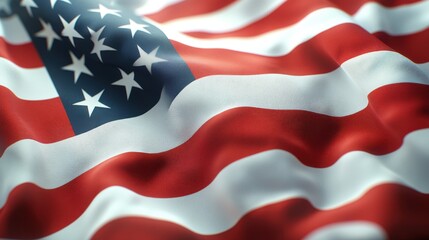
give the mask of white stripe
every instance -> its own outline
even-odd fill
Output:
[[[353,222],[348,222],[333,224],[328,225],[316,230],[303,239],[306,240],[345,240],[343,239],[352,240],[360,240],[364,239],[369,240],[380,240],[387,239],[387,235],[383,229],[378,225],[374,224],[376,223],[361,221],[355,221]]]
[[[361,7],[354,17],[356,22],[368,31],[372,33],[381,31],[389,33],[391,35],[404,35],[414,33],[426,29],[429,25],[429,0],[394,8],[387,8],[377,3],[368,3]]]
[[[4,18],[0,19],[0,37],[4,38],[8,43],[17,45],[26,43],[31,42],[31,40],[22,23],[17,16],[13,16],[8,18]]]
[[[339,69],[327,74],[304,76],[292,76],[271,74],[247,76],[213,76],[205,77],[193,83],[182,90],[173,102],[169,110],[169,114],[176,121],[168,123],[176,129],[181,129],[181,133],[190,136],[197,130],[194,126],[200,126],[210,118],[228,109],[236,107],[247,106],[270,109],[305,110],[326,115],[339,117],[353,114],[367,106],[368,102],[367,95],[374,90],[383,86],[396,83],[411,82],[429,85],[429,64],[415,65],[394,52],[382,51],[362,55],[345,62]],[[413,66],[413,70],[408,68]]]
[[[1,74],[0,81],[0,86],[4,86],[10,90],[19,98],[27,100],[41,100],[54,98],[59,96],[45,68],[38,68],[30,69],[22,68],[18,66],[4,58],[0,58],[0,70]]]
[[[303,165],[290,154],[279,150],[274,150],[265,152],[245,158],[231,164],[222,170],[212,183],[199,192],[181,197],[173,198],[153,198],[142,196],[122,187],[111,187],[104,190],[96,196],[84,213],[74,222],[46,239],[88,239],[102,226],[113,219],[129,216],[139,216],[168,221],[181,225],[198,234],[210,235],[220,233],[233,227],[241,217],[253,210],[278,202],[298,198],[308,199],[317,209],[326,210],[337,208],[358,200],[369,190],[379,185],[387,183],[394,183],[407,186],[423,193],[429,193],[429,176],[426,171],[429,167],[429,153],[426,146],[429,141],[429,128],[409,134],[401,148],[387,155],[376,156],[361,152],[351,152],[340,158],[336,164],[328,168],[311,168]]]
[[[192,37],[177,31],[174,26],[160,24],[159,27],[164,30],[166,34],[169,38],[182,43],[186,45],[198,48],[218,48],[269,56],[282,56],[288,54],[295,48],[304,42],[333,27],[345,23],[355,23],[363,27],[372,33],[380,31],[386,32],[392,35],[398,35],[411,34],[424,29],[429,26],[429,8],[429,1],[425,1],[414,5],[401,8],[387,9],[376,4],[368,4],[363,7],[354,18],[335,8],[322,8],[311,13],[297,23],[288,27],[277,29],[266,33],[251,37],[233,37],[213,39],[204,39]],[[373,17],[374,11],[379,11],[383,13],[380,17]],[[208,26],[222,26],[213,23]],[[190,27],[197,25],[195,23],[187,25]]]
[[[163,23],[166,26],[179,32],[196,31],[208,31],[214,33],[219,33],[233,31],[246,26],[264,17],[272,12],[285,2],[285,0],[256,1],[252,0],[239,0],[224,8],[214,12],[206,14],[183,18]]]
[[[261,6],[247,0],[241,1],[225,9],[213,13],[190,17],[182,18],[163,23],[163,26],[173,29],[179,32],[197,32],[199,31],[213,33],[224,33],[240,29],[249,25],[264,16],[275,10],[284,1],[278,0],[274,1],[271,5],[263,1],[258,2]],[[365,4],[351,17],[355,23],[362,26],[370,32],[384,31],[392,35],[403,35],[417,32],[429,27],[429,1],[423,1],[417,3],[401,6],[394,8],[389,8],[376,3],[371,2]],[[238,15],[231,17],[234,13],[238,13]],[[255,5],[250,7],[251,4]]]
[[[228,77],[215,76],[193,82],[182,91],[170,106],[162,100],[157,106],[142,116],[108,123],[89,132],[53,144],[44,144],[29,140],[22,140],[10,146],[0,159],[0,197],[0,206],[3,206],[8,195],[13,188],[25,182],[32,182],[44,188],[54,188],[66,183],[105,160],[125,152],[139,152],[156,153],[165,151],[184,143],[209,119],[229,109],[246,106],[275,109],[299,109],[337,116],[341,116],[359,111],[366,106],[368,93],[375,89],[389,84],[405,82],[413,82],[429,85],[429,80],[418,67],[394,52],[373,52],[349,60],[338,70],[328,74],[302,77],[281,75],[232,76]],[[115,138],[106,138],[106,132],[115,132]],[[39,169],[49,168],[48,172]],[[160,99],[166,99],[163,95]]]
[[[234,37],[214,39],[201,39],[189,36],[178,32],[173,28],[162,25],[157,26],[164,31],[168,38],[182,43],[189,46],[200,48],[218,48],[244,52],[268,56],[283,56],[291,51],[299,45],[326,30],[343,23],[351,23],[352,19],[345,13],[335,8],[324,8],[313,12],[296,24],[286,28],[282,28],[252,37]]]
[[[178,3],[183,2],[183,0],[149,0],[140,7],[136,9],[135,14],[142,16],[140,15],[152,14],[160,11],[167,7]]]

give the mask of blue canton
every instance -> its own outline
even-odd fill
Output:
[[[83,133],[108,122],[121,119],[134,117],[144,114],[157,104],[163,91],[170,101],[188,84],[193,81],[194,77],[186,64],[181,58],[163,32],[147,21],[124,10],[99,1],[90,0],[22,0],[13,2],[12,6],[13,12],[17,13],[24,24],[52,79],[76,134]],[[11,10],[5,7],[0,13],[7,14]]]

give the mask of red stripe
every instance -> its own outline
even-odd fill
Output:
[[[202,126],[189,141],[178,147],[167,152],[156,154],[134,153],[126,153],[107,160],[68,183],[55,189],[45,190],[29,183],[20,185],[13,190],[0,213],[0,237],[19,238],[41,237],[59,230],[72,222],[84,211],[99,192],[110,186],[122,186],[142,195],[156,197],[176,197],[196,192],[207,186],[221,170],[231,163],[241,158],[263,151],[273,149],[283,149],[289,151],[305,164],[312,167],[328,167],[337,161],[339,157],[350,151],[360,150],[375,154],[386,154],[399,148],[405,135],[415,130],[429,127],[429,86],[414,84],[397,84],[384,87],[372,93],[369,97],[371,103],[369,107],[351,116],[336,118],[303,111],[287,111],[246,108],[233,109],[215,117]]]
[[[317,35],[308,41],[301,44],[286,55],[277,57],[270,57],[222,49],[207,49],[195,48],[173,41],[173,45],[181,56],[189,66],[192,72],[196,78],[212,75],[245,75],[254,74],[275,73],[297,75],[307,75],[331,72],[336,69],[344,62],[354,57],[370,52],[382,50],[391,50],[390,48],[358,26],[351,24],[341,24]]]
[[[400,36],[391,36],[385,33],[378,32],[373,35],[375,36],[395,51],[405,56],[413,61],[417,63],[424,63],[429,62],[429,57],[427,48],[429,36],[429,28],[420,32],[408,35]]]
[[[194,233],[183,227],[172,223],[151,219],[136,217],[120,218],[107,224],[97,231],[91,239],[95,240],[100,239],[121,240],[125,235],[128,240],[139,239],[153,240],[184,239],[206,240],[243,239],[255,240],[264,239],[302,239],[312,232],[329,224],[344,223],[352,221],[364,221],[376,223],[386,231],[389,239],[395,240],[412,239],[429,239],[429,221],[427,217],[429,210],[429,195],[422,194],[402,186],[391,184],[386,184],[374,188],[357,201],[342,207],[325,211],[316,209],[306,199],[292,199],[260,208],[247,214],[232,228],[222,233],[207,236]]]
[[[372,2],[378,3],[386,7],[397,7],[409,4],[418,3],[423,1],[421,0],[355,0],[351,1],[337,0],[329,0],[330,2],[334,4],[339,8],[351,14],[353,14],[358,11],[361,7],[363,5],[367,3]]]
[[[24,139],[33,139],[44,143],[48,143],[58,141],[70,137],[74,135],[72,128],[65,111],[59,98],[47,100],[34,101],[22,100],[18,98],[7,88],[0,86],[0,102],[2,103],[0,106],[0,130],[1,134],[0,151],[0,157],[6,148],[15,142]]]
[[[38,68],[44,66],[33,44],[29,43],[20,45],[15,45],[8,43],[2,38],[0,36],[0,57],[5,58],[19,66],[23,68]]]
[[[156,13],[146,15],[146,17],[150,18],[153,20],[161,23],[178,18],[186,17],[208,13],[218,10],[227,6],[235,2],[237,0],[204,0],[204,4],[201,4],[201,0],[186,0],[167,7],[161,11]]]

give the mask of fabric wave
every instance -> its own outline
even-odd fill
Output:
[[[426,45],[429,39],[429,2],[414,0],[377,1],[297,0],[159,0],[137,1],[23,0],[0,1],[0,239],[11,239],[423,239],[428,238],[429,182],[427,171],[429,165],[429,56]]]

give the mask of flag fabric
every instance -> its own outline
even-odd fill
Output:
[[[411,0],[204,0],[94,1],[82,0],[0,0],[0,239],[375,239],[424,239],[429,237],[429,1]]]

